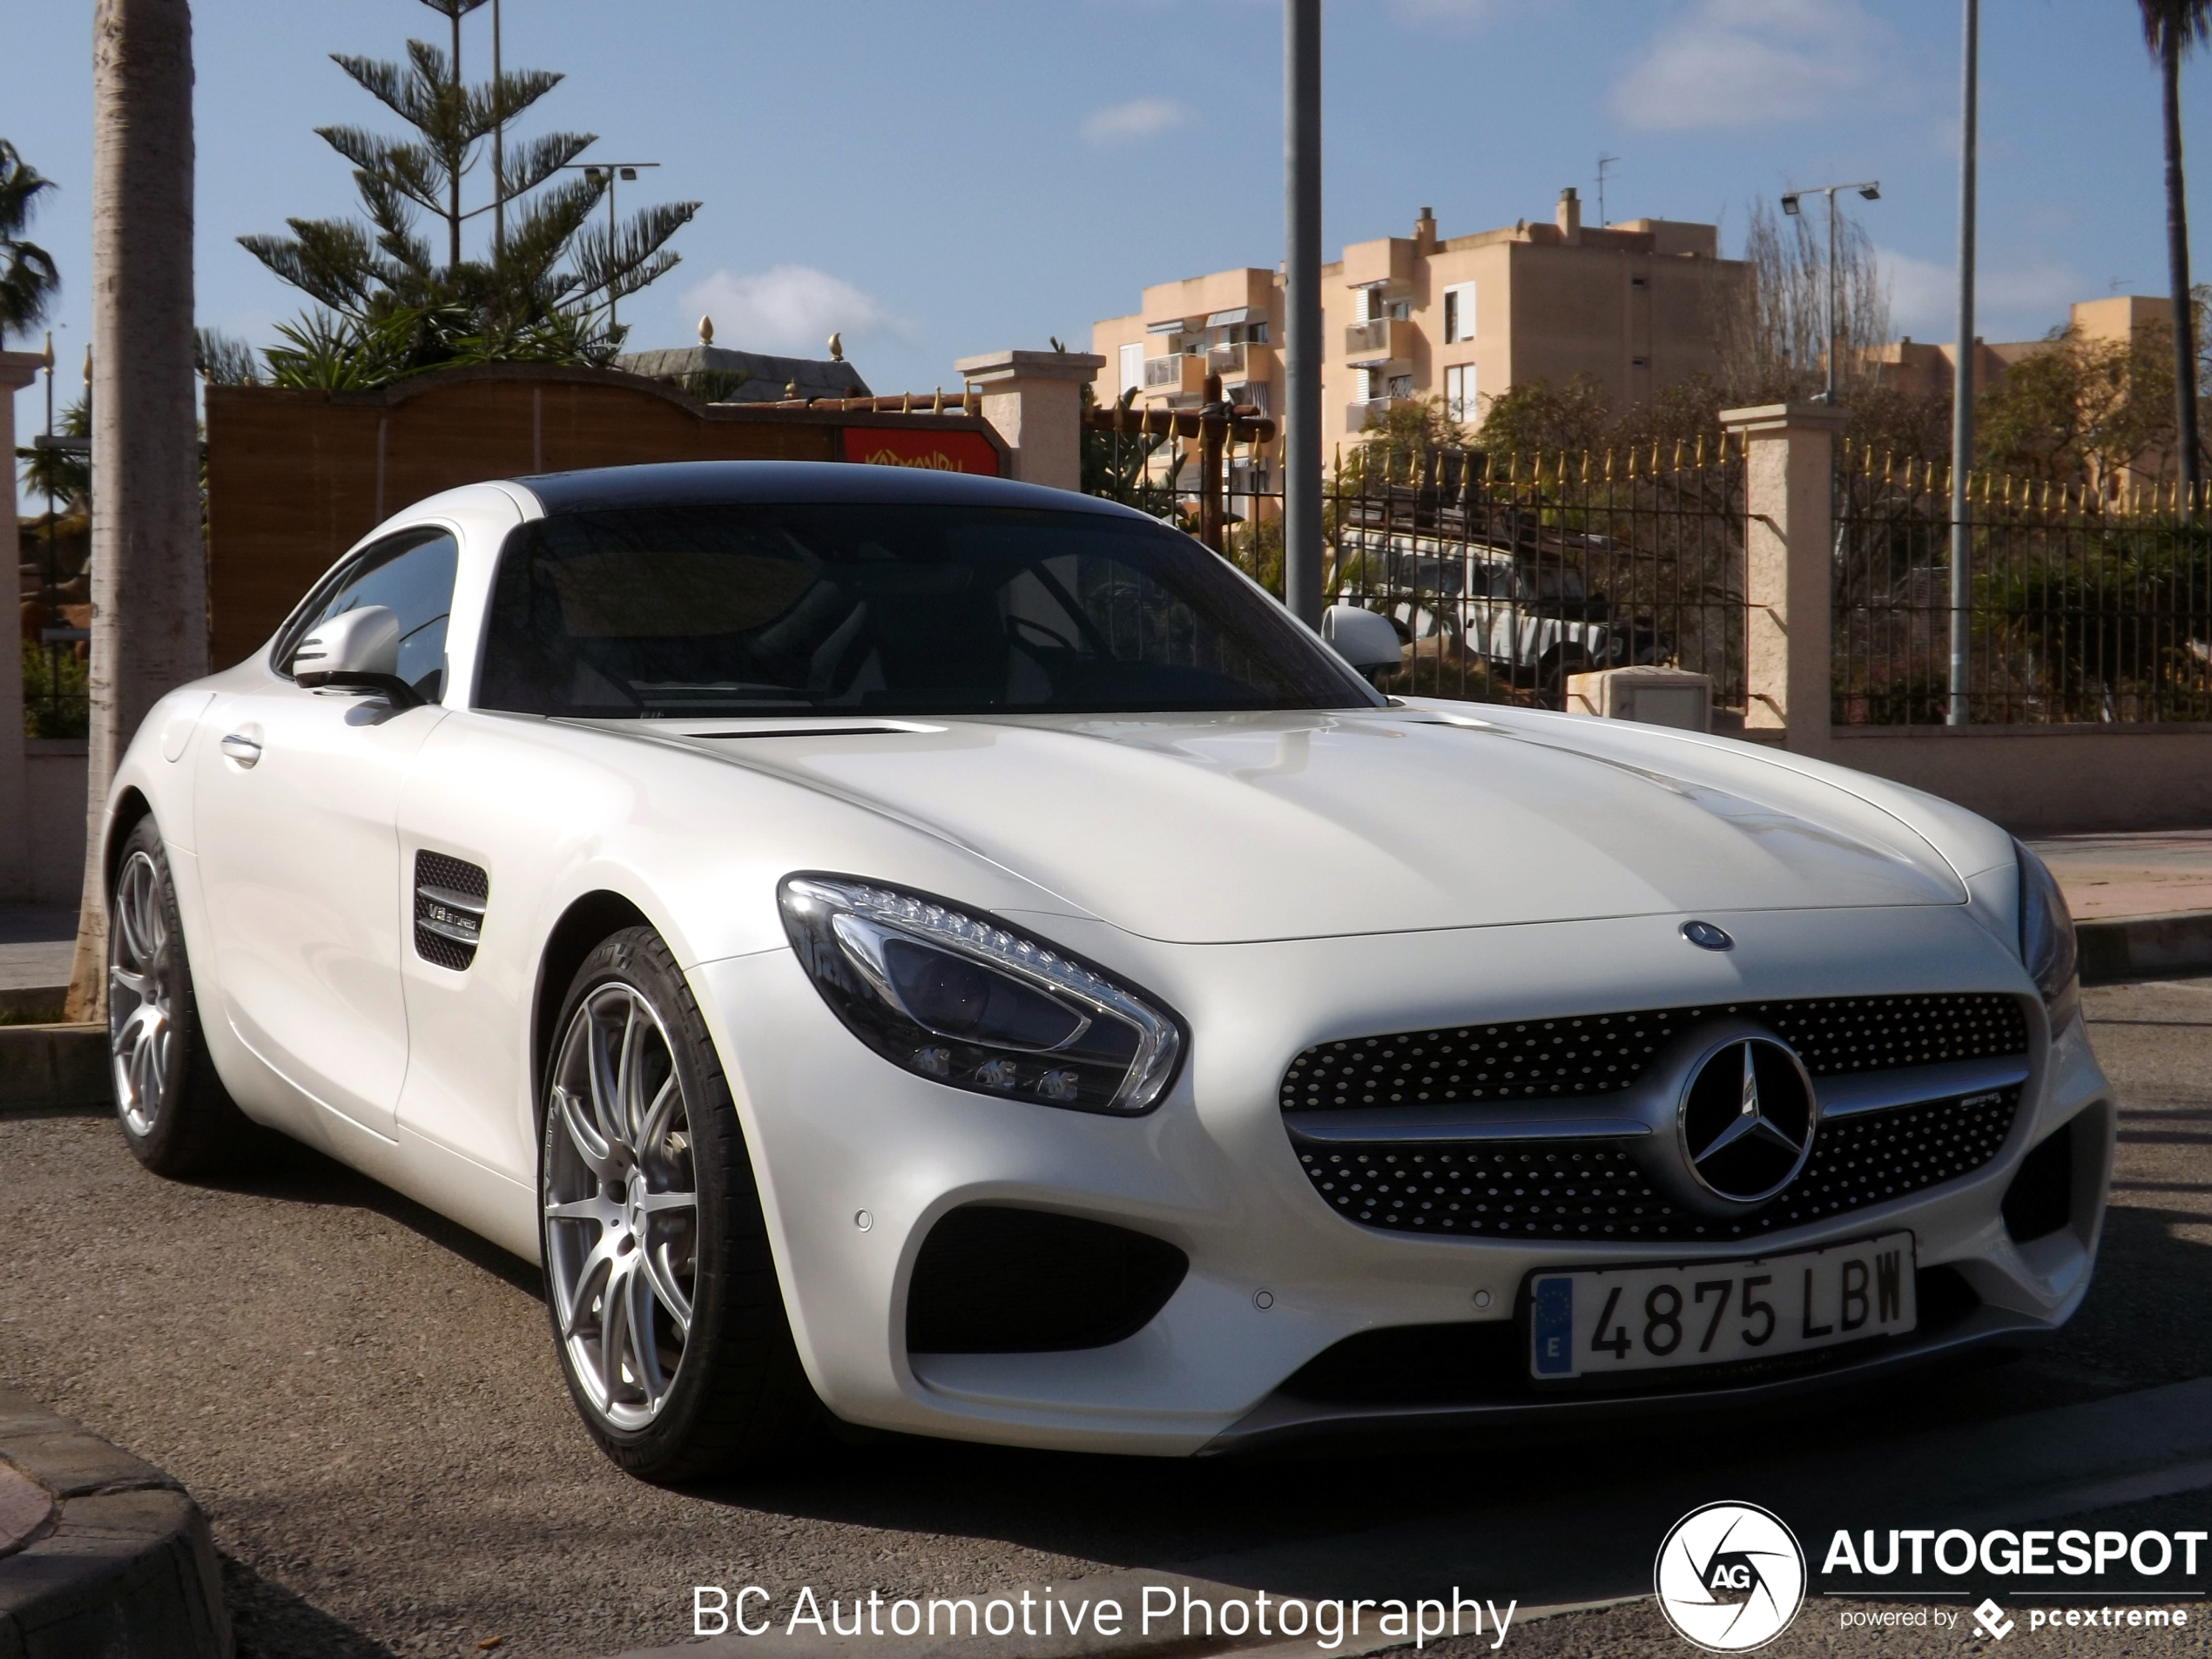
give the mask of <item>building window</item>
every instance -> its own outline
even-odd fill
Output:
[[[1475,284],[1469,282],[1448,286],[1443,292],[1444,323],[1444,340],[1447,344],[1474,339],[1475,333]]]
[[[1410,398],[1413,395],[1413,377],[1409,374],[1389,376],[1385,395],[1392,399]]]
[[[1455,423],[1467,424],[1474,422],[1478,419],[1477,399],[1477,372],[1474,364],[1452,365],[1445,369],[1445,394],[1447,417]]]
[[[1143,376],[1143,346],[1142,341],[1123,345],[1119,348],[1119,392],[1123,394],[1142,387]]]

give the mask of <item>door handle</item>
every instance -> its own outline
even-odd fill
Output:
[[[262,756],[262,745],[255,739],[239,733],[231,733],[221,738],[219,745],[222,754],[243,766],[250,769]]]

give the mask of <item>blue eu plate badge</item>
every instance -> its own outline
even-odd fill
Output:
[[[1570,1376],[1575,1372],[1573,1298],[1574,1279],[1562,1276],[1537,1278],[1532,1287],[1532,1367],[1537,1376]]]

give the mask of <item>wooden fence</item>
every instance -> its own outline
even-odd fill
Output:
[[[813,403],[704,405],[668,384],[619,372],[530,365],[496,365],[437,372],[356,395],[294,391],[260,387],[209,386],[206,399],[210,646],[214,666],[229,666],[257,651],[318,576],[385,517],[428,496],[475,481],[592,467],[691,460],[766,459],[889,463],[1002,476],[1010,471],[1008,450],[968,395],[819,400]]]

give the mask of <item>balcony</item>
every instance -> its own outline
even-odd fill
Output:
[[[1272,378],[1275,361],[1274,347],[1266,342],[1241,342],[1212,347],[1205,354],[1207,371],[1223,375],[1224,381],[1264,381]]]
[[[1406,320],[1386,320],[1349,325],[1345,330],[1345,353],[1348,362],[1358,365],[1409,360],[1412,353],[1413,325]]]
[[[1408,395],[1379,397],[1362,401],[1354,401],[1346,407],[1346,430],[1352,432],[1363,431],[1379,423],[1392,409],[1410,404],[1414,401]]]
[[[1201,392],[1206,370],[1204,358],[1195,354],[1177,354],[1145,359],[1143,389],[1147,395],[1196,395]]]

